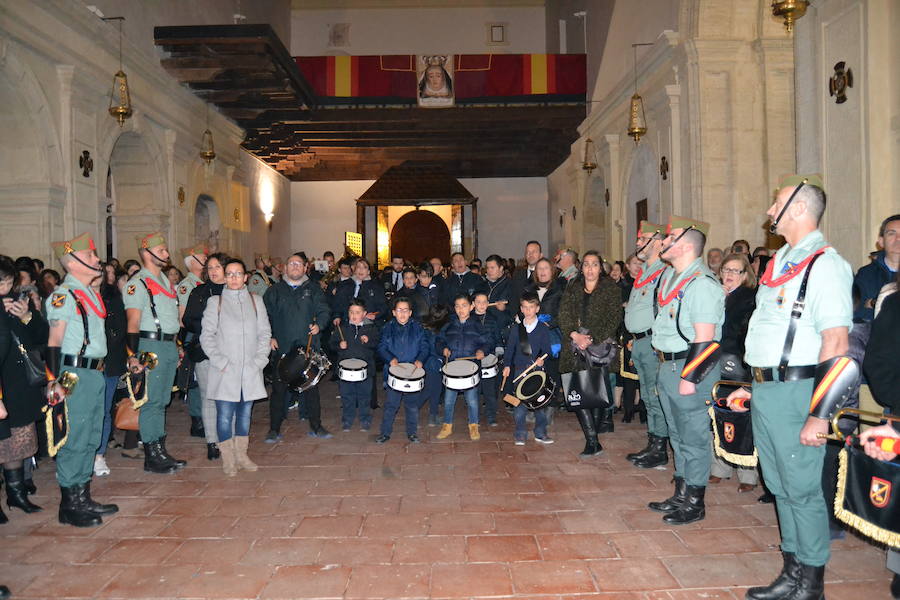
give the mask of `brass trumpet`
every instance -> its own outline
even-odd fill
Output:
[[[828,439],[843,442],[845,438],[838,426],[840,418],[846,414],[856,415],[861,418],[860,421],[864,418],[872,419],[876,425],[883,420],[895,422],[900,422],[900,416],[885,415],[872,411],[867,411],[855,408],[841,408],[835,413],[830,422],[832,433],[828,434],[818,433],[816,438],[823,439]]]
[[[729,394],[737,389],[746,387],[747,388],[751,387],[752,383],[726,380],[720,380],[715,383],[711,392],[711,401],[707,401],[707,405],[715,404],[721,406],[725,406],[718,401],[720,400],[724,400]],[[720,396],[719,391],[720,387],[725,387],[730,388],[726,394]]]
[[[141,365],[147,369],[152,370],[158,365],[158,357],[156,353],[147,351],[143,351],[138,356],[138,360]]]
[[[78,384],[79,377],[76,373],[68,371],[63,371],[49,390],[48,405],[53,406],[63,401],[71,394]],[[62,391],[62,395],[59,394],[55,385],[58,384]]]

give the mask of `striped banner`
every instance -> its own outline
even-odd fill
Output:
[[[353,56],[329,56],[327,59],[326,84],[328,96],[339,97],[353,97],[358,95],[359,79],[359,57]]]
[[[523,94],[530,95],[555,94],[557,90],[556,71],[556,63],[557,55],[549,54],[532,54],[523,56]]]

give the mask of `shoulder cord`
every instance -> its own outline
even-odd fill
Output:
[[[680,317],[683,300],[683,296],[679,301],[678,308],[676,313],[675,322],[677,332],[684,342],[688,344],[692,343],[683,333],[680,327]],[[696,279],[696,278],[688,282],[682,293],[686,295],[687,290]],[[707,274],[706,277],[716,282],[717,286],[721,284],[713,277]]]
[[[653,309],[654,321],[658,314],[659,310],[658,299],[658,293],[663,277],[663,272],[658,277],[653,290]]]
[[[87,314],[85,308],[71,289],[68,291],[73,298],[82,317],[83,329],[83,341],[81,349],[78,356],[83,357],[87,348],[90,343],[89,324]]]
[[[822,254],[817,254],[812,259],[806,269],[796,298],[793,304],[789,326],[786,335],[781,358],[778,368],[781,381],[784,381],[784,377],[789,361],[796,330],[797,324],[802,315],[805,305],[805,299],[808,282],[813,265]]]

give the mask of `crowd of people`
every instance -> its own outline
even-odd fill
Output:
[[[749,589],[747,598],[822,598],[830,540],[843,534],[826,504],[833,499],[837,449],[816,435],[828,432],[828,420],[849,399],[831,384],[839,359],[848,355],[863,367],[865,385],[850,394],[849,403],[897,414],[900,295],[896,294],[900,251],[900,214],[886,218],[878,233],[879,250],[856,275],[817,229],[825,206],[824,185],[816,176],[795,176],[784,181],[769,212],[773,230],[788,242],[775,254],[738,239],[728,249],[705,248],[709,223],[673,216],[665,226],[641,221],[634,253],[623,261],[607,261],[596,251],[559,250],[551,260],[537,240],[525,244],[523,263],[498,256],[469,260],[461,253],[413,264],[396,255],[380,273],[363,257],[328,253],[315,262],[299,251],[283,259],[257,256],[251,271],[241,259],[197,245],[181,250],[186,276],[173,264],[165,237],[156,231],[138,240],[138,260],[101,262],[88,234],[52,245],[65,276],[34,259],[0,257],[0,289],[4,310],[0,323],[0,454],[8,506],[32,513],[42,509],[28,498],[36,492],[31,473],[34,458],[54,454],[61,497],[59,522],[92,527],[118,508],[92,500],[90,478],[111,474],[105,456],[114,442],[126,458],[143,458],[146,471],[166,475],[187,466],[168,451],[165,413],[175,388],[188,404],[191,435],[206,438],[208,460],[221,460],[225,476],[258,469],[247,454],[253,402],[268,399],[269,421],[265,442],[276,444],[292,407],[309,423],[309,436],[325,440],[334,436],[322,422],[318,377],[289,378],[279,366],[298,357],[305,370],[316,368],[315,356],[327,356],[338,384],[341,429],[369,431],[384,396],[376,444],[389,443],[402,405],[407,442],[421,443],[420,412],[439,440],[452,437],[458,395],[464,398],[468,439],[479,441],[482,427],[495,428],[504,406],[512,413],[514,444],[527,444],[529,421],[535,443],[552,444],[552,420],[564,408],[574,413],[585,437],[584,458],[602,453],[601,434],[615,431],[614,414],[647,423],[647,446],[628,455],[636,468],[659,468],[674,460],[673,495],[647,506],[673,526],[705,518],[705,488],[735,476],[742,494],[766,486],[761,501],[777,504],[785,566],[771,586]],[[729,463],[714,452],[707,403],[719,378],[739,384],[727,400],[729,410],[746,411],[748,398],[760,469]],[[67,409],[66,432],[36,426],[46,405]],[[137,421],[117,443],[112,433],[126,409],[137,410]],[[863,442],[867,453],[883,461],[895,458],[873,442]],[[538,391],[523,391],[519,382],[540,373]],[[880,425],[868,434],[900,438],[890,425]],[[900,573],[900,556],[890,552],[889,567]],[[532,404],[539,392],[550,402]],[[46,371],[46,382],[28,373]],[[74,387],[62,373],[78,376]]]

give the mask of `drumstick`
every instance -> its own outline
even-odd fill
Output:
[[[475,356],[467,356],[465,357],[460,357],[454,360],[472,360],[478,358]]]
[[[509,375],[504,375],[500,386],[499,389],[502,391],[505,387],[508,376]]]
[[[307,357],[309,356],[311,348],[312,337],[312,333],[309,333],[308,340],[307,348],[305,353]]]
[[[514,379],[513,382],[514,384],[516,382],[528,373],[537,366],[537,361],[535,361],[527,368]],[[541,360],[545,359],[548,355],[545,353],[536,360]]]
[[[900,438],[895,438],[879,436],[866,438],[868,439],[864,441],[874,442],[877,447],[884,452],[897,454],[900,453]]]
[[[346,341],[343,333],[341,325],[339,323],[338,328],[339,334],[342,342],[344,342]]]
[[[750,408],[750,399],[740,398],[735,398],[732,402],[736,407],[748,409]],[[728,407],[728,403],[727,399],[723,398],[719,398],[715,401],[718,406],[723,407]]]

